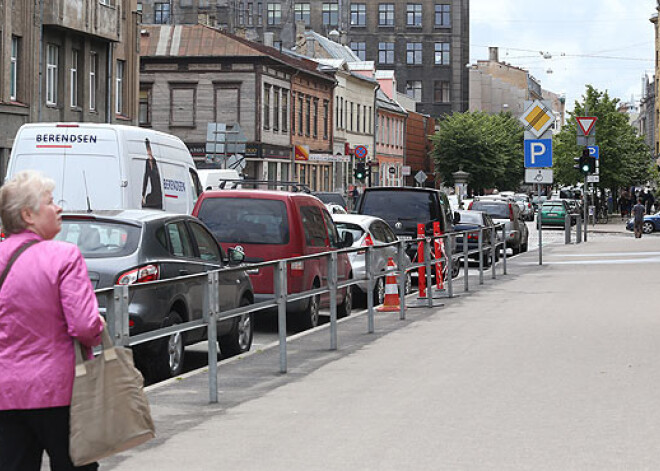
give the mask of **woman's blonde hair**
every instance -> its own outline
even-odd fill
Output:
[[[5,183],[0,189],[0,223],[3,227],[3,231],[7,234],[15,234],[21,232],[26,228],[26,224],[21,215],[21,211],[26,208],[38,213],[42,195],[51,193],[55,187],[55,182],[51,179],[44,176],[40,173],[32,170],[27,170],[18,173],[10,180]]]

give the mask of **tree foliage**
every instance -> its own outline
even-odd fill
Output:
[[[434,145],[432,153],[436,168],[447,185],[454,185],[452,173],[461,170],[470,173],[469,188],[481,195],[484,189],[495,188],[502,190],[515,190],[522,180],[524,172],[523,163],[523,129],[517,119],[510,113],[503,113],[492,115],[482,112],[454,113],[440,122],[440,128],[431,138]]]
[[[554,136],[553,144],[554,162],[554,178],[556,182],[566,185],[572,185],[584,180],[583,174],[573,168],[574,158],[581,156],[582,148],[577,146],[577,123],[574,117],[583,116],[597,116],[595,140],[599,147],[600,187],[613,189],[644,184],[656,174],[650,151],[642,137],[637,136],[633,127],[629,124],[628,115],[617,111],[617,106],[620,100],[611,98],[607,92],[600,92],[588,84],[581,103],[576,101],[574,109],[560,133]]]

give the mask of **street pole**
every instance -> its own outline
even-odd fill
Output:
[[[540,182],[537,186],[537,192],[539,204],[538,208],[537,219],[538,230],[539,240],[539,265],[542,265],[542,235],[541,212],[541,185]]]
[[[587,190],[588,184],[587,180],[588,178],[586,174],[585,176],[583,196],[584,212],[584,242],[587,242],[588,220],[588,213],[589,209],[588,205]]]

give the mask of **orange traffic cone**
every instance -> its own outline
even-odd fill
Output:
[[[392,274],[388,274],[386,277],[385,292],[385,297],[383,305],[376,308],[377,311],[382,312],[400,312],[400,301],[396,276]],[[392,257],[389,257],[388,262],[388,269],[396,268]]]

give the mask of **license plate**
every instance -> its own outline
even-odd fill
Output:
[[[401,236],[397,236],[399,240],[412,240],[412,236],[411,236],[399,235]]]

